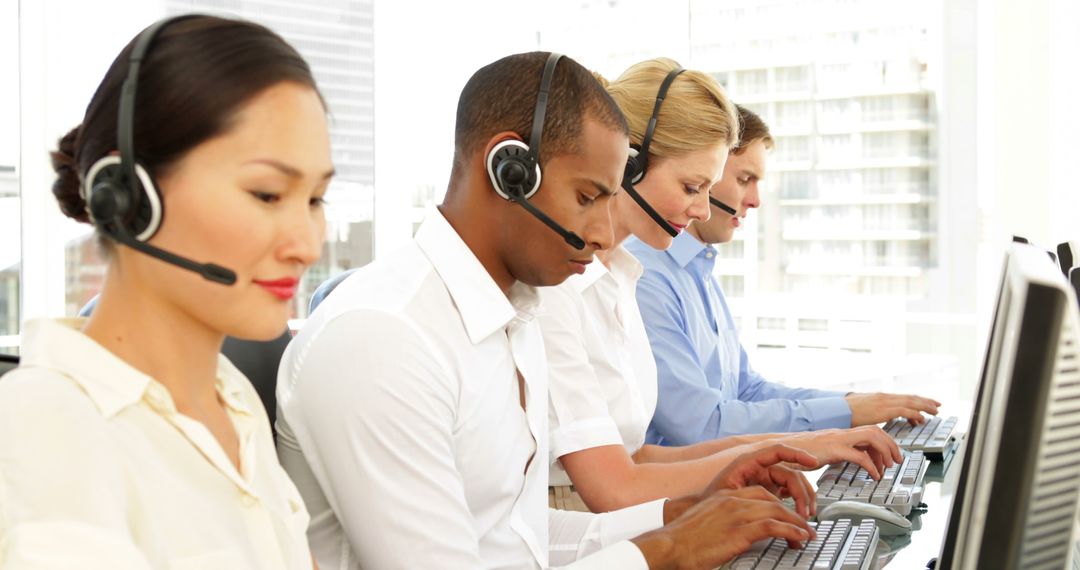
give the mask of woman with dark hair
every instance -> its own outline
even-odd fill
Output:
[[[322,197],[333,172],[325,108],[307,64],[293,48],[269,29],[247,22],[204,16],[186,16],[147,29],[119,53],[90,102],[82,124],[63,137],[52,157],[57,176],[53,191],[65,215],[95,225],[110,260],[99,303],[89,320],[31,320],[22,336],[22,365],[0,382],[0,568],[212,568],[293,569],[313,567],[305,533],[309,517],[296,490],[277,462],[267,415],[250,383],[219,352],[225,336],[261,340],[277,337],[285,326],[300,275],[319,256],[324,230]]]

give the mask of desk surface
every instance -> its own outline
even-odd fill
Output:
[[[907,569],[924,569],[929,560],[939,555],[948,523],[963,457],[963,450],[959,449],[952,457],[944,474],[941,473],[942,463],[932,463],[925,479],[925,488],[922,501],[927,507],[926,512],[911,516],[914,530],[911,534],[883,539],[883,544],[879,543],[878,552],[879,564],[888,568]]]
[[[926,511],[918,514],[912,514],[910,519],[915,530],[911,534],[889,537],[881,537],[876,554],[879,566],[901,570],[914,570],[925,569],[929,561],[939,556],[948,524],[963,460],[964,446],[967,440],[962,438],[956,450],[947,463],[932,462],[925,477],[922,503],[926,505]],[[971,404],[967,401],[948,406],[945,416],[956,415],[959,419],[955,434],[960,435],[966,434],[970,421]],[[824,469],[807,475],[811,481],[816,481]]]
[[[910,534],[879,538],[876,554],[879,567],[901,570],[925,570],[929,561],[939,556],[946,532],[963,459],[963,450],[961,444],[946,464],[932,462],[924,479],[924,490],[922,501],[926,506],[926,512],[912,514],[909,518],[914,530]],[[824,468],[807,474],[808,479],[815,481],[824,472]]]

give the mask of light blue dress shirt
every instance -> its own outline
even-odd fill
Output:
[[[851,427],[851,411],[842,392],[794,388],[767,381],[750,366],[719,283],[712,273],[716,258],[716,250],[683,231],[667,251],[658,251],[634,238],[628,239],[624,246],[643,263],[645,271],[637,286],[637,299],[657,365],[658,377],[658,398],[656,410],[647,434],[646,443],[669,445],[687,445],[731,435],[801,431]]]

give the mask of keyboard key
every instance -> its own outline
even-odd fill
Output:
[[[847,568],[852,563],[856,569],[867,563],[877,542],[878,530],[871,519],[854,525],[850,519],[842,519],[834,522],[810,523],[818,532],[816,539],[807,543],[803,549],[787,549],[785,540],[771,539],[758,542],[724,568],[737,570],[765,569],[774,570],[791,570]]]
[[[952,437],[952,433],[958,421],[957,417],[943,418],[931,415],[922,426],[909,426],[905,418],[898,418],[886,423],[883,429],[893,437],[903,449],[908,451],[925,450],[933,453],[936,459],[940,459],[941,453]]]
[[[887,503],[890,506],[897,505],[910,504],[910,494],[906,492],[902,491],[901,492],[895,493],[889,496]]]

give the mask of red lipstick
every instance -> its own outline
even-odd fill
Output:
[[[254,280],[254,283],[262,287],[275,296],[283,300],[289,300],[295,295],[299,280],[294,277],[288,277],[272,280]]]

